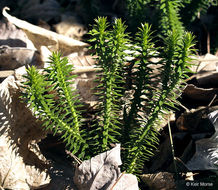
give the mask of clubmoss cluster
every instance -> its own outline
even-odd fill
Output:
[[[154,151],[158,144],[158,136],[157,127],[160,122],[160,116],[174,108],[177,101],[175,92],[179,92],[187,74],[190,61],[190,56],[193,52],[193,36],[189,33],[179,34],[176,29],[168,30],[162,43],[156,43],[149,24],[142,24],[135,36],[133,40],[126,31],[127,28],[121,19],[117,19],[111,27],[104,16],[95,20],[95,24],[89,34],[91,35],[92,48],[96,56],[96,66],[102,70],[97,77],[98,85],[96,89],[99,100],[99,104],[96,112],[97,116],[93,126],[86,130],[81,120],[81,114],[78,108],[80,105],[76,92],[71,87],[74,76],[72,74],[72,66],[68,62],[66,58],[62,59],[59,53],[53,53],[50,59],[50,67],[45,69],[41,75],[35,67],[30,67],[27,71],[27,81],[24,83],[25,91],[22,97],[28,101],[28,105],[33,109],[35,114],[39,119],[43,120],[45,129],[52,130],[54,134],[59,133],[69,149],[77,156],[81,159],[84,159],[110,149],[116,143],[121,143],[122,149],[122,153],[123,169],[130,173],[140,174],[143,168],[144,161],[149,159],[153,155]],[[131,89],[133,93],[131,97],[125,97],[125,91]],[[159,73],[154,73],[152,69],[158,65]],[[159,61],[154,63],[150,60],[154,57],[158,57]],[[126,89],[126,80],[131,80],[130,85]],[[164,44],[161,48],[156,44]],[[128,100],[127,103],[123,100]]]

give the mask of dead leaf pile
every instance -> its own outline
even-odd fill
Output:
[[[31,63],[33,61],[34,63],[35,58],[36,50],[33,44],[28,38],[24,32],[20,29],[18,29],[12,24],[6,21],[7,22],[0,22],[0,70],[12,70]]]
[[[74,70],[72,74],[77,74],[78,76],[75,82],[75,88],[77,88],[82,100],[90,104],[94,104],[96,98],[93,94],[93,90],[92,90],[95,85],[93,81],[96,75],[95,72],[95,61],[92,56],[86,54],[86,49],[89,45],[88,44],[78,40],[76,40],[66,35],[59,34],[55,32],[48,30],[19,19],[10,15],[6,12],[10,8],[4,8],[2,13],[5,17],[7,19],[6,23],[2,23],[0,26],[0,30],[2,30],[0,37],[0,44],[3,44],[0,47],[0,69],[5,71],[0,71],[0,77],[5,78],[15,72],[12,71],[16,70],[15,75],[19,80],[24,73],[25,68],[19,69],[21,66],[34,65],[40,68],[47,67],[48,65],[49,57],[52,51],[60,51],[63,55],[68,57],[70,63],[74,65]],[[66,15],[60,25],[67,24],[67,27],[73,28],[74,26],[78,26],[74,24],[72,20],[66,19]],[[81,24],[77,29],[82,32],[81,37],[84,33]],[[38,5],[31,8],[38,10],[42,4],[39,5],[34,1]],[[45,1],[45,3],[49,3],[49,1]]]
[[[121,165],[120,152],[120,145],[109,151],[96,156],[90,160],[84,161],[76,170],[74,176],[74,166],[70,163],[63,163],[63,161],[54,162],[52,167],[47,170],[44,169],[44,164],[46,167],[47,159],[40,160],[38,156],[45,155],[40,152],[36,156],[34,152],[39,151],[38,147],[32,147],[31,141],[38,142],[44,138],[44,132],[37,132],[35,135],[30,133],[31,131],[40,130],[40,128],[31,129],[27,130],[26,123],[30,129],[34,123],[28,125],[29,118],[24,120],[24,116],[19,116],[28,108],[20,110],[19,104],[15,98],[11,103],[13,110],[7,112],[8,107],[4,102],[1,106],[2,110],[0,117],[6,121],[0,127],[1,134],[0,139],[3,139],[3,134],[7,134],[14,148],[19,153],[19,157],[13,151],[9,149],[10,153],[14,156],[13,162],[17,159],[23,159],[24,163],[19,163],[17,167],[13,167],[9,173],[9,177],[5,177],[6,168],[3,173],[0,171],[2,187],[10,187],[13,189],[17,188],[26,190],[35,188],[68,189],[86,189],[125,190],[138,190],[138,182],[136,176],[129,174],[121,174],[119,167]],[[8,78],[4,80],[3,84],[13,77],[13,84],[19,84],[23,79],[22,75],[26,73],[25,67],[28,65],[34,65],[40,68],[47,67],[49,58],[52,51],[61,51],[63,55],[68,57],[70,64],[73,64],[75,69],[71,74],[78,74],[73,87],[77,89],[81,99],[87,103],[92,104],[96,99],[92,90],[95,85],[94,80],[96,76],[95,59],[91,56],[86,54],[86,48],[88,44],[78,40],[73,39],[75,33],[80,37],[84,34],[84,30],[81,25],[76,25],[80,27],[70,27],[73,25],[73,19],[65,19],[58,25],[56,25],[56,29],[60,34],[32,24],[12,16],[7,13],[8,8],[4,8],[3,11],[6,21],[1,23],[0,28],[3,32],[0,33],[0,59],[1,79]],[[58,3],[54,9],[52,5],[46,12],[42,9],[50,4],[54,5],[55,0],[48,0],[41,3],[31,0],[24,6],[28,8],[23,10],[22,14],[24,18],[28,19],[28,14],[37,18],[39,14],[43,14],[45,21],[58,14]],[[22,176],[18,176],[12,182],[11,179],[15,170],[20,167],[27,167],[30,164],[42,170],[41,174],[39,170],[39,175],[40,179],[33,175],[30,181],[28,174],[34,169],[28,171],[24,170]],[[5,158],[2,156],[1,166],[7,165]],[[66,27],[67,33],[63,33],[61,29],[62,26]],[[14,120],[10,120],[10,114],[13,114]],[[23,180],[23,184],[18,183],[19,180]],[[10,125],[6,125],[7,122],[13,122]],[[45,174],[50,177],[44,179]],[[23,139],[26,134],[30,136]],[[25,144],[21,147],[19,143]],[[37,12],[38,8],[42,11]],[[21,131],[22,135],[17,134]],[[10,89],[5,87],[6,91]],[[35,6],[28,6],[30,4]],[[4,115],[8,113],[7,117]],[[27,153],[25,155],[25,148]],[[76,28],[76,32],[73,30]],[[6,143],[7,146],[11,146]],[[7,184],[5,182],[6,178]]]
[[[152,189],[158,189],[161,185],[165,186],[165,189],[178,189],[176,188],[188,189],[185,182],[195,182],[197,179],[202,181],[214,178],[217,178],[218,172],[218,130],[217,126],[218,114],[218,85],[217,81],[218,71],[218,57],[207,53],[205,56],[197,57],[193,62],[192,71],[196,73],[187,80],[188,84],[184,90],[180,99],[182,103],[181,106],[181,110],[177,114],[176,120],[170,123],[173,135],[174,149],[175,154],[174,163],[173,162],[172,151],[167,126],[161,133],[161,140],[160,145],[156,154],[150,162],[148,163],[145,171],[147,174],[142,176],[143,181]],[[158,176],[166,176],[166,171],[168,176],[174,176],[176,170],[184,175],[170,182],[170,177],[164,180],[164,177],[161,178],[162,182],[160,183],[157,182]],[[201,173],[209,172],[206,177],[202,178]],[[193,176],[189,179],[186,174],[190,173]],[[211,181],[215,187],[216,180]]]
[[[22,14],[24,21],[8,14],[9,8],[4,8],[2,13],[6,20],[5,22],[0,22],[0,77],[2,80],[11,75],[15,78],[15,83],[22,80],[22,75],[25,74],[25,66],[30,65],[35,65],[39,68],[47,67],[49,58],[52,51],[60,51],[63,55],[68,57],[70,64],[73,64],[75,68],[72,74],[78,74],[74,86],[78,91],[82,100],[90,105],[96,103],[96,98],[93,94],[94,80],[96,77],[95,59],[87,53],[88,44],[78,40],[86,33],[86,29],[72,16],[62,15],[59,23],[54,25],[56,32],[46,29],[48,21],[60,15],[60,4],[55,0],[49,0],[41,1],[37,0],[25,1],[18,1],[23,5]],[[217,171],[218,150],[217,131],[217,113],[218,109],[217,105],[218,101],[217,95],[218,91],[218,57],[207,53],[205,56],[197,57],[193,63],[192,70],[195,74],[187,81],[188,83],[181,97],[182,102],[181,111],[177,113],[176,121],[171,122],[175,152],[175,162],[178,172],[187,174],[188,171],[194,175],[196,170],[199,172],[210,171]],[[69,186],[69,175],[79,190],[92,190],[96,189],[115,190],[131,190],[138,189],[138,183],[136,177],[132,175],[121,173],[119,167],[122,163],[120,157],[120,145],[117,145],[114,149],[98,155],[91,159],[83,162],[76,170],[74,178],[71,173],[60,179],[58,175],[52,177],[50,187],[53,188],[58,184],[53,181],[60,182],[62,188]],[[146,166],[143,181],[152,189],[174,189],[177,184],[174,180],[172,174],[175,170],[172,154],[168,131],[164,129],[161,136],[161,142],[159,148],[154,157]],[[4,131],[12,131],[11,136],[15,135],[16,145],[19,149],[19,145],[20,141],[24,142],[27,148],[31,141],[36,140],[33,135],[25,139],[26,132],[20,137],[16,136],[16,132],[22,129],[26,125],[19,120],[22,126],[13,122],[13,127],[9,130],[4,124]],[[24,20],[38,20],[43,15],[43,20],[39,22],[46,27],[44,28],[31,24]],[[37,163],[38,157],[30,153],[21,157],[26,160],[31,154]],[[73,171],[73,166],[69,164],[64,168]],[[43,179],[38,185],[45,184],[46,180],[43,174]],[[58,171],[60,173],[60,166],[56,171],[49,171],[53,174]],[[3,110],[8,107],[2,103],[1,108]],[[15,110],[18,114],[14,118],[19,119],[19,110]],[[23,183],[26,189],[30,188],[27,183]],[[1,118],[5,119],[4,111],[2,111]],[[76,189],[71,183],[70,189]],[[1,133],[3,129],[1,125]],[[28,148],[28,152],[32,152]],[[24,172],[28,173],[25,169]]]
[[[73,52],[78,52],[82,50],[89,45],[85,43],[63,35],[55,33],[55,32],[48,30],[45,29],[29,23],[25,21],[19,19],[10,15],[5,11],[9,10],[10,9],[6,7],[7,8],[4,8],[2,13],[7,19],[9,21],[18,27],[25,31],[25,32],[30,40],[34,43],[35,47],[39,50],[41,46],[46,46],[50,48],[50,50],[55,51],[60,51],[65,55],[66,55]]]

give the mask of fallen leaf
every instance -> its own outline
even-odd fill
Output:
[[[36,49],[33,44],[28,38],[26,34],[20,29],[19,29],[13,24],[8,21],[4,22],[0,22],[0,70],[13,70],[20,67],[24,65],[34,65],[40,68],[43,64],[42,60],[41,60],[39,52]]]
[[[6,45],[10,47],[21,47],[30,49],[35,50],[35,48],[33,44],[28,38],[26,34],[20,29],[18,29],[15,25],[11,23],[6,20],[7,21],[1,21],[0,24],[0,46],[5,45]]]
[[[195,154],[190,161],[188,161],[186,165],[191,171],[196,170],[212,170],[217,171],[218,169],[218,109],[208,114],[209,119],[210,119],[213,124],[215,128],[215,132],[210,138],[206,138],[196,141],[196,152]]]
[[[192,64],[190,68],[192,72],[196,73],[210,71],[216,71],[217,69],[216,61],[217,63],[218,61],[218,57],[214,55],[210,54],[207,54],[203,56],[192,56],[191,58],[193,59]]]
[[[45,46],[49,47],[51,51],[60,51],[65,55],[75,51],[80,51],[84,48],[88,46],[88,44],[71,38],[65,36],[45,29],[29,23],[12,16],[7,13],[6,10],[10,10],[9,8],[5,7],[2,12],[2,13],[7,19],[18,27],[25,31],[25,32],[30,40],[34,43],[35,46],[39,51],[41,46]]]
[[[216,71],[208,71],[210,72],[201,73],[197,74],[196,77],[197,80],[199,85],[202,86],[209,88],[212,87],[216,87],[218,84],[218,72]]]
[[[199,85],[203,86],[212,87],[216,87],[218,83],[217,81],[218,77],[218,57],[210,54],[206,54],[203,58],[199,58],[196,60],[200,63],[198,63],[198,67],[196,69],[197,75],[196,73],[196,78],[198,82]]]
[[[188,112],[184,112],[184,113],[180,115],[176,122],[176,124],[177,128],[181,131],[186,131],[193,135],[194,134],[202,134],[205,136],[214,132],[214,128],[207,115],[210,111],[211,110],[217,109],[217,106],[216,106],[208,108],[209,107],[200,107],[196,109],[192,109]]]
[[[202,88],[196,87],[196,86],[192,84],[188,84],[184,90],[182,94],[188,98],[192,99],[196,101],[201,101],[208,102],[208,103],[213,99],[214,95],[218,94],[218,88]]]
[[[46,171],[46,167],[48,166],[48,162],[41,152],[37,144],[41,139],[45,138],[46,133],[42,129],[40,126],[42,123],[38,121],[33,117],[32,113],[20,99],[19,82],[15,80],[14,76],[10,76],[0,84],[0,153],[0,184],[6,189],[22,189],[27,190],[32,189],[28,186],[36,186],[38,187],[42,185],[48,184],[50,180]]]
[[[0,70],[6,70],[15,69],[21,67],[21,66],[30,64],[33,60],[35,52],[36,52],[35,50],[22,47],[14,47],[4,46],[0,46]]]
[[[74,178],[74,182],[77,186],[79,190],[138,190],[138,182],[136,176],[135,176],[131,174],[121,174],[119,167],[122,163],[120,157],[120,146],[118,143],[114,148],[106,152],[100,154],[94,157],[89,160],[83,161],[81,165],[77,168],[76,169]]]

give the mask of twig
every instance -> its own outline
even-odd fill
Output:
[[[176,100],[171,100],[167,98],[167,100],[172,101],[176,104],[177,104],[182,107],[182,108],[186,110],[186,112],[190,112],[190,110],[181,103],[179,102],[174,101]]]
[[[171,147],[173,159],[174,169],[175,167],[176,179],[178,176],[177,168],[176,164],[176,160],[174,150],[174,148],[172,136],[170,124],[170,120],[168,116],[168,124],[169,134]]]
[[[197,74],[193,74],[193,75],[186,79],[185,78],[185,82],[187,82],[191,80],[197,76]],[[198,70],[198,66],[197,69],[195,70]]]
[[[111,188],[110,190],[114,190],[113,189],[117,184],[121,178],[125,173],[125,170],[118,178],[114,184]]]
[[[186,165],[180,158],[176,157],[175,158],[176,161],[181,163],[184,168],[186,168],[187,171],[188,169]]]
[[[82,162],[80,159],[70,152],[71,151],[66,150],[67,155],[68,154],[72,157],[73,157],[76,162],[80,165]]]
[[[213,103],[217,96],[217,95],[216,93],[210,102],[207,107],[210,107]]]

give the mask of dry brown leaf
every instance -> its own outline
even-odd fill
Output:
[[[56,51],[59,50],[65,55],[69,54],[70,52],[79,51],[88,46],[88,44],[62,35],[56,33],[37,26],[24,21],[12,16],[7,13],[6,10],[11,10],[7,7],[5,7],[2,12],[2,13],[7,19],[18,27],[24,30],[30,40],[34,43],[35,47],[39,50],[41,46],[45,46],[49,47],[52,51]]]
[[[34,186],[38,186],[49,183],[50,179],[47,175],[45,168],[47,167],[48,162],[42,154],[37,144],[41,139],[45,138],[46,132],[40,127],[42,123],[36,120],[32,115],[32,113],[20,99],[19,84],[20,83],[15,80],[14,76],[11,76],[6,79],[0,84],[0,151],[0,184],[6,189],[19,189],[30,190],[29,185]]]
[[[191,69],[192,71],[197,73],[195,76],[199,84],[199,85],[204,86],[208,87],[206,88],[212,87],[216,87],[218,83],[217,81],[218,77],[218,57],[214,55],[210,54],[206,54],[205,56],[196,57],[194,61],[192,62],[193,64]]]
[[[0,71],[0,78],[5,78],[9,76],[14,74],[14,70],[6,70],[4,71]]]
[[[206,54],[203,58],[199,58],[198,61],[200,62],[199,65],[197,72],[202,73],[212,71],[218,71],[218,57],[214,55],[210,54]]]
[[[7,21],[5,22],[0,22],[0,70],[4,70],[15,69],[24,65],[32,64],[38,66],[39,66],[43,65],[38,52],[31,41],[30,41],[25,33],[20,29],[19,29],[13,24]]]
[[[218,61],[218,57],[214,55],[210,54],[207,54],[203,56],[198,56],[197,58],[196,56],[190,57],[193,59],[191,68],[190,68],[194,73],[210,71],[215,71],[217,70],[217,66],[216,64]]]
[[[121,174],[119,167],[122,164],[120,156],[120,146],[118,143],[114,148],[106,152],[100,154],[88,160],[83,161],[81,165],[77,168],[76,169],[74,178],[74,182],[79,190],[114,190],[138,190],[138,182],[136,176],[135,176],[131,174]]]
[[[213,98],[215,94],[218,94],[218,88],[199,88],[192,84],[188,84],[184,90],[183,93],[183,95],[187,96],[189,98],[193,99],[197,101],[202,101],[207,102],[209,103]]]
[[[216,109],[216,110],[208,114],[208,116],[210,120],[213,124],[215,129],[215,133],[209,138],[199,139],[201,140],[196,141],[196,150],[195,154],[189,162],[187,162],[186,166],[191,170],[210,170],[217,171],[218,167],[217,168],[218,162],[218,119],[217,121],[218,115],[218,109]]]
[[[26,34],[20,29],[19,29],[13,24],[7,21],[1,21],[0,24],[0,46],[5,45],[12,47],[25,47],[29,49],[35,49],[34,45],[33,44],[28,38]]]
[[[213,111],[218,109],[218,106],[213,106],[211,107],[200,107],[196,109],[192,109],[188,112],[184,112],[184,113],[180,115],[176,122],[176,124],[177,128],[181,131],[187,131],[190,133],[194,134],[201,133],[205,136],[205,134],[209,134],[213,132],[214,130],[212,125],[208,118],[208,114]],[[204,125],[201,124],[205,123],[204,124]]]
[[[95,72],[102,69],[99,68],[96,68],[95,63],[96,65],[96,62],[95,57],[88,55],[84,55],[78,56],[74,54],[70,54],[70,55],[66,57],[68,58],[69,62],[70,63],[74,65],[74,71],[71,73],[76,74],[86,73]]]
[[[218,83],[218,72],[216,71],[208,71],[210,72],[201,73],[197,74],[196,77],[197,80],[199,85],[209,88],[212,87],[217,87]]]
[[[30,64],[33,61],[35,52],[36,52],[35,50],[22,47],[14,47],[4,46],[0,46],[0,70],[6,70],[15,69],[24,65]]]

